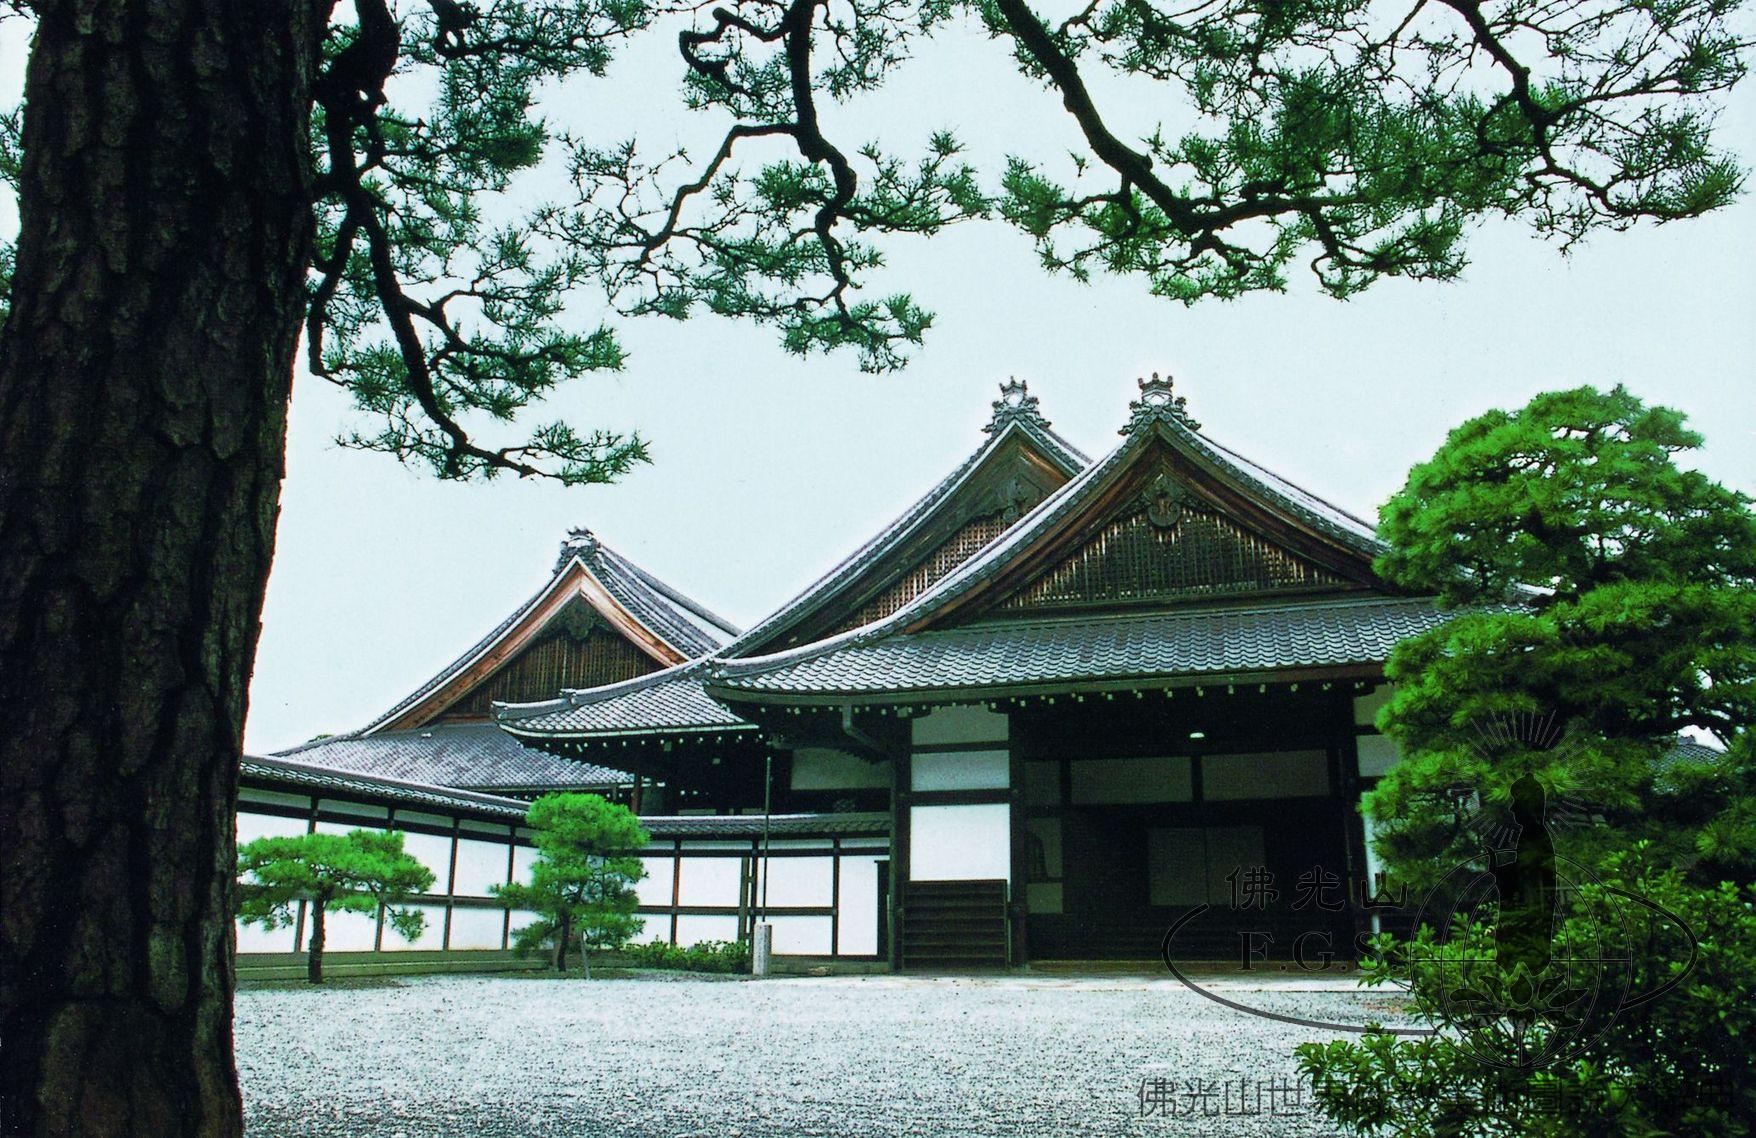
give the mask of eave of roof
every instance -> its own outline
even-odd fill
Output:
[[[1377,672],[1398,640],[1440,625],[1452,616],[1430,599],[1358,595],[1340,598],[1221,606],[1194,606],[1093,617],[1080,616],[979,622],[949,628],[876,637],[849,635],[835,645],[719,664],[708,682],[709,694],[736,703],[831,703],[865,699],[923,699],[1307,678],[1359,676]]]
[[[240,775],[247,782],[260,782],[335,795],[356,795],[372,799],[520,821],[526,817],[529,804],[516,799],[337,769],[321,765],[282,758],[245,755],[240,763]]]
[[[421,728],[323,738],[277,754],[274,759],[299,762],[363,776],[405,780],[417,784],[445,786],[474,790],[533,791],[623,786],[632,783],[632,777],[624,772],[527,748],[492,723],[437,723]]]
[[[863,813],[823,814],[727,815],[642,816],[639,823],[655,838],[760,838],[765,832],[772,836],[887,836],[892,828],[888,813]]]
[[[514,736],[536,740],[557,736],[615,739],[643,736],[693,735],[753,732],[757,728],[705,693],[706,659],[624,682],[598,688],[567,691],[555,700],[523,704],[495,704],[495,716],[500,728]]]

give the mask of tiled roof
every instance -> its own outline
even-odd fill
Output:
[[[761,814],[730,815],[641,816],[639,823],[655,837],[736,838],[757,838],[764,833],[765,821]],[[840,836],[889,835],[890,819],[887,813],[831,813],[772,815],[767,819],[767,832],[773,836],[793,836],[802,834]]]
[[[644,625],[689,659],[708,655],[738,635],[738,628],[667,585],[594,538],[590,549],[580,553],[587,566],[617,601]]]
[[[1366,559],[1384,550],[1371,525],[1205,436],[1185,414],[1139,415],[1121,444],[1094,464],[1050,434],[1035,414],[1009,415],[999,407],[986,444],[896,521],[786,606],[709,658],[642,680],[500,711],[510,727],[534,738],[729,728],[738,720],[712,697],[748,702],[769,695],[844,695],[1000,688],[1381,664],[1397,640],[1443,621],[1433,601],[1374,595],[1081,618],[992,621],[945,629],[931,628],[933,615],[988,580],[1074,512],[1157,437],[1211,465],[1242,489]],[[997,539],[885,618],[821,641],[756,658],[747,654],[832,597],[866,566],[903,539],[1012,431],[1028,431],[1039,444],[1057,446],[1073,477]]]
[[[1101,460],[1086,469],[1046,499],[1007,532],[888,617],[856,632],[860,636],[874,636],[911,626],[982,583],[1076,509],[1151,440],[1155,429],[1163,428],[1175,440],[1193,448],[1272,501],[1315,524],[1368,557],[1384,550],[1366,523],[1275,476],[1207,439],[1179,421],[1162,420],[1132,435]]]
[[[1374,525],[1299,487],[1197,431],[1179,425],[1195,448],[1245,482],[1252,483],[1269,497],[1319,529],[1371,556],[1376,556],[1388,547],[1377,537]]]
[[[1007,416],[991,429],[985,442],[953,471],[891,523],[787,603],[726,646],[719,656],[732,659],[751,651],[835,597],[839,591],[856,579],[864,570],[906,540],[1006,441],[1022,434],[1071,476],[1088,465],[1090,459],[1048,428],[1040,417]]]
[[[1187,608],[1153,613],[986,623],[871,639],[851,635],[827,650],[821,645],[758,659],[719,663],[709,686],[737,699],[767,694],[860,696],[878,694],[997,690],[1308,669],[1316,670],[1383,663],[1398,640],[1437,626],[1449,617],[1430,599],[1372,597],[1268,604],[1245,607]]]
[[[620,605],[685,659],[694,659],[710,653],[738,634],[737,628],[670,587],[606,546],[588,530],[578,529],[569,536],[553,574],[542,588],[485,636],[421,686],[361,730],[362,735],[377,732],[438,691],[491,649],[546,599],[573,562],[578,560]]]
[[[496,705],[496,717],[508,730],[534,739],[559,735],[605,737],[754,730],[752,726],[705,693],[708,660],[699,660],[645,677],[599,688],[564,691],[558,699],[536,703]],[[994,419],[986,429],[988,437],[975,452],[886,527],[774,613],[715,653],[713,659],[737,658],[832,601],[868,568],[914,535],[934,514],[1002,445],[1021,436],[1071,476],[1088,464],[1090,459],[1050,429],[1021,385],[1006,385],[1024,397],[1022,403],[996,402]]]
[[[457,790],[368,774],[338,770],[322,765],[279,758],[246,756],[241,761],[240,772],[244,780],[294,787],[322,794],[352,795],[456,812],[469,813],[515,820],[525,819],[529,804],[516,799]]]
[[[415,729],[341,735],[314,741],[272,756],[339,771],[453,788],[523,790],[620,785],[633,781],[626,773],[563,758],[526,747],[490,723],[443,723]]]
[[[565,692],[559,699],[537,703],[496,705],[499,724],[513,734],[548,735],[557,734],[607,736],[754,730],[753,726],[707,695],[704,689],[705,660],[596,689]]]
[[[1728,752],[1684,736],[1679,736],[1656,764],[1660,770],[1668,771],[1682,764],[1718,766],[1726,760]]]

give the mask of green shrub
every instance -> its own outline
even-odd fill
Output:
[[[1438,951],[1428,935],[1388,950],[1366,966],[1364,984],[1405,984],[1415,1013],[1442,1030],[1438,1036],[1403,1040],[1386,1034],[1298,1047],[1301,1068],[1312,1081],[1318,1106],[1330,1119],[1360,1134],[1488,1136],[1657,1135],[1756,1135],[1756,889],[1727,882],[1714,887],[1692,884],[1677,868],[1653,869],[1646,842],[1607,860],[1602,884],[1581,887],[1581,912],[1561,922],[1555,940],[1556,957],[1583,958],[1599,944],[1602,926],[1589,907],[1603,904],[1605,886],[1620,886],[1680,919],[1697,939],[1696,965],[1681,985],[1656,999],[1623,1008],[1609,1020],[1590,1012],[1556,1061],[1516,1071],[1481,1059],[1507,1031],[1533,1032],[1528,1019],[1493,1012],[1493,999],[1471,1008],[1472,988],[1494,983],[1460,982],[1459,961],[1491,957],[1491,926],[1465,927]],[[1654,991],[1678,975],[1688,960],[1688,935],[1641,907],[1622,905],[1632,961],[1625,974],[1626,1000]],[[1618,982],[1611,993],[1615,1003],[1624,1003]],[[1531,1039],[1540,1053],[1543,1027]]]
[[[735,974],[749,972],[750,956],[748,943],[740,941],[701,941],[687,947],[680,947],[661,942],[628,945],[622,952],[628,966],[703,972]]]

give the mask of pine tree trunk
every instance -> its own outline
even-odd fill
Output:
[[[326,942],[325,923],[325,905],[320,898],[311,905],[312,927],[307,949],[307,981],[312,984],[321,984],[323,980],[322,971],[322,956]]]
[[[571,920],[567,915],[561,915],[558,926],[558,934],[554,957],[554,967],[557,972],[565,973],[567,969],[567,952],[571,928]]]
[[[311,81],[326,6],[318,0],[41,1],[26,82],[20,235],[10,318],[0,334],[0,723],[0,1132],[38,1135],[231,1136],[242,1130],[231,1037],[233,836],[237,759],[283,469],[286,406],[311,237],[307,135]]]

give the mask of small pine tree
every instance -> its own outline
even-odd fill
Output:
[[[532,868],[531,881],[496,888],[495,893],[511,907],[534,911],[539,916],[516,934],[514,944],[521,953],[549,947],[555,970],[565,972],[570,946],[579,947],[584,977],[590,979],[590,951],[619,949],[643,928],[644,921],[634,914],[638,903],[633,886],[646,873],[640,861],[628,852],[643,847],[650,837],[631,810],[592,794],[560,793],[542,796],[532,804],[527,815],[540,856]]]
[[[398,832],[354,830],[344,834],[312,833],[290,837],[263,837],[245,845],[238,850],[239,918],[269,930],[293,925],[298,900],[310,902],[312,922],[308,946],[308,981],[321,984],[326,912],[336,910],[375,914],[382,908],[395,930],[412,941],[425,927],[425,915],[404,903],[433,886],[434,874],[404,850],[404,837]]]

